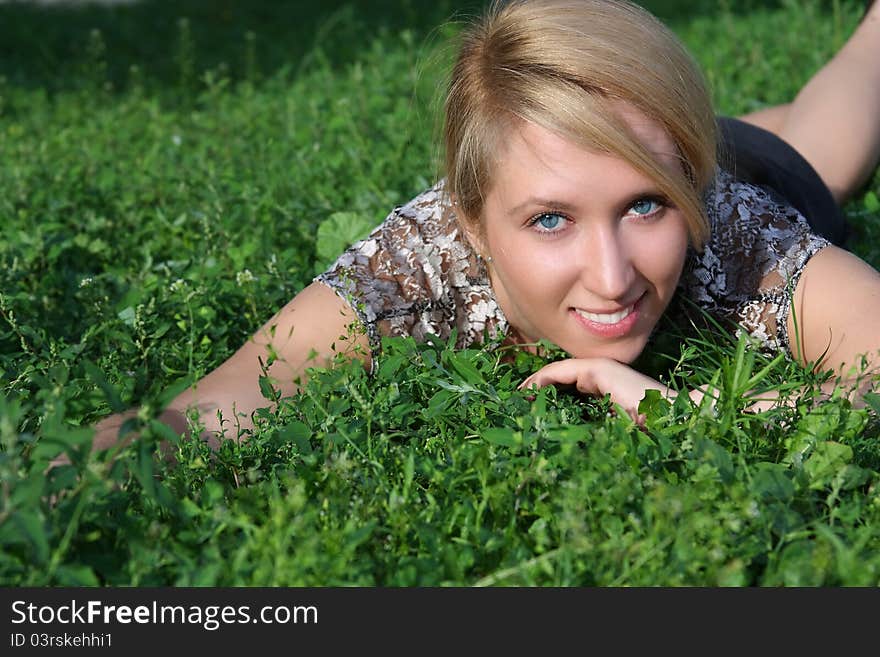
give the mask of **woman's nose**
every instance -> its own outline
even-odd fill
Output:
[[[586,236],[585,255],[582,274],[582,284],[591,292],[603,300],[614,301],[627,299],[635,278],[635,270],[627,247],[620,239],[614,228],[595,231],[590,235]]]

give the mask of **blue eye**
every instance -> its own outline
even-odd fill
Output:
[[[635,214],[641,216],[647,216],[657,211],[661,207],[659,201],[649,198],[637,200],[631,207],[630,210]]]
[[[557,232],[563,225],[566,220],[565,217],[557,213],[551,213],[543,213],[535,217],[532,221],[532,225],[537,227],[542,232]]]

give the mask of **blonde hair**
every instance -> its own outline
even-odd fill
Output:
[[[446,189],[456,201],[456,214],[465,227],[482,233],[481,217],[484,197],[492,185],[493,165],[509,131],[521,122],[531,122],[583,147],[620,157],[649,178],[684,213],[693,245],[699,249],[709,234],[702,197],[715,172],[717,127],[711,100],[699,68],[675,35],[649,12],[626,0],[510,0],[493,3],[484,17],[465,31],[446,97],[444,135]],[[622,100],[663,127],[676,146],[682,166],[674,172],[662,164],[629,129],[618,110]]]

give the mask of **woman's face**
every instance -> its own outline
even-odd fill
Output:
[[[484,237],[476,243],[483,256],[491,256],[490,276],[497,300],[519,338],[529,343],[544,338],[576,357],[608,357],[629,364],[642,352],[652,331],[674,294],[684,263],[688,242],[688,231],[684,215],[664,198],[653,182],[619,158],[581,148],[534,124],[523,124],[513,131],[493,173],[495,182],[485,199],[483,219]],[[642,142],[668,167],[679,166],[675,146],[665,131],[631,109],[622,114]]]

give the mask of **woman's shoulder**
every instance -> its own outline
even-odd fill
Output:
[[[688,298],[713,315],[729,318],[766,346],[788,349],[786,322],[794,289],[808,260],[830,243],[813,232],[805,218],[792,206],[770,189],[737,180],[727,171],[720,168],[705,197],[706,209],[710,227],[710,237],[701,250],[691,252],[682,279],[681,287]]]
[[[373,233],[378,237],[384,237],[397,242],[401,239],[406,238],[401,247],[415,249],[426,254],[438,250],[453,250],[460,256],[466,255],[467,245],[462,238],[457,222],[445,190],[445,180],[440,181],[413,197],[405,204],[395,207],[384,222]]]
[[[803,265],[805,253],[811,254],[829,243],[814,232],[806,219],[798,210],[772,189],[738,180],[728,171],[720,168],[705,197],[707,216],[710,226],[710,237],[703,249],[709,259],[716,258],[728,261],[728,269],[741,272],[742,276],[736,278],[741,283],[758,281],[774,271],[788,278]]]
[[[396,208],[369,235],[346,250],[328,270],[314,279],[333,288],[352,306],[369,333],[372,348],[377,349],[381,335],[395,336],[410,335],[422,340],[429,333],[446,339],[455,328],[462,346],[479,340],[484,328],[491,328],[490,334],[505,324],[491,292],[486,272],[459,228],[441,181]]]
[[[395,206],[387,215],[367,236],[353,244],[343,252],[326,272],[320,275],[318,279],[334,278],[338,272],[357,266],[383,267],[395,263],[404,263],[423,258],[431,251],[439,248],[441,244],[452,247],[460,241],[454,218],[447,209],[442,180],[410,199],[404,204]]]
[[[808,228],[809,224],[796,208],[773,190],[767,187],[740,180],[727,170],[720,167],[704,196],[705,205],[712,230],[712,237],[723,235],[725,228],[750,228],[755,235],[759,235],[769,226],[787,229],[802,222]]]
[[[471,267],[474,255],[468,243],[463,237],[445,191],[444,181],[441,180],[405,203],[395,207],[381,224],[374,229],[362,243],[356,245],[346,253],[350,256],[381,253],[384,263],[394,263],[393,269],[398,278],[405,273],[410,285],[405,286],[410,292],[405,296],[414,298],[425,292],[435,288],[441,279],[444,285],[460,286],[465,284],[464,274],[475,275]]]
[[[444,214],[448,203],[447,195],[445,189],[445,180],[442,179],[430,186],[426,186],[424,190],[413,197],[403,205],[398,205],[392,210],[391,215],[398,215],[421,221],[428,219],[435,219]]]

